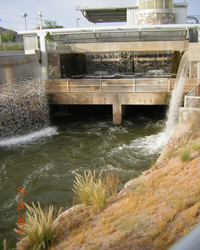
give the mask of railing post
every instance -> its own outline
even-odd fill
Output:
[[[169,93],[171,88],[169,87],[171,87],[170,84],[170,79],[168,79],[168,91]]]
[[[136,79],[133,79],[133,92],[136,93]]]
[[[68,78],[67,81],[67,92],[69,92],[69,87]]]
[[[188,106],[186,105],[187,97],[185,94],[184,99],[184,107]]]

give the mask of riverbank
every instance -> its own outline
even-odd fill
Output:
[[[124,190],[115,198],[111,199],[105,208],[101,210],[90,207],[77,206],[59,219],[54,244],[51,250],[63,249],[64,250],[75,250],[82,249],[95,250],[112,249],[157,250],[166,250],[186,234],[200,222],[200,186],[199,182],[200,174],[200,131],[199,120],[198,116],[194,120],[190,119],[186,123],[183,121],[179,123],[173,135],[158,160],[156,164],[146,171],[138,178],[132,180],[127,183]],[[18,246],[18,250],[23,249]]]

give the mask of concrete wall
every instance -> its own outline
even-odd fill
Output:
[[[122,109],[122,105],[163,105],[168,104],[170,94],[162,93],[57,93],[53,94],[48,94],[48,100],[49,104],[60,104],[75,105],[73,104],[80,105],[91,105],[96,104],[103,105],[101,104],[108,105],[112,105],[113,109],[113,124],[121,124],[123,110]]]
[[[200,113],[200,109],[198,108],[188,107],[184,107],[183,109],[183,107],[179,109],[179,123],[193,123],[191,122],[196,121],[198,120],[199,122]]]
[[[189,61],[200,61],[200,43],[189,43]]]
[[[187,50],[189,45],[189,41],[187,40],[185,41],[160,41],[132,42],[128,42],[108,43],[86,43],[74,44],[71,48],[73,53],[77,53],[96,52],[118,52],[125,51],[123,52],[136,51],[167,51],[175,51],[183,51]]]

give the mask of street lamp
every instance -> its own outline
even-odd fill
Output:
[[[78,26],[78,22],[80,19],[81,18],[77,18],[77,28]]]
[[[26,21],[27,13],[23,13],[22,15],[25,19],[25,30],[27,30],[27,26]]]

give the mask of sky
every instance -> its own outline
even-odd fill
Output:
[[[44,26],[44,20],[55,20],[58,25],[62,25],[65,28],[76,28],[78,23],[78,27],[84,27],[84,18],[81,12],[76,10],[77,7],[97,7],[120,6],[128,6],[137,4],[137,0],[123,0],[125,1],[117,0],[54,0],[0,0],[0,27],[7,29],[11,29],[15,31],[21,31],[25,29],[25,19],[22,15],[23,13],[27,13],[26,21],[28,30],[35,29],[39,24],[39,19],[38,12],[41,11],[42,13],[42,23]],[[189,4],[188,9],[188,15],[195,15],[200,17],[200,0],[187,0],[186,2]],[[184,2],[184,0],[174,0],[174,3]],[[91,23],[87,22],[87,27],[91,27]],[[107,24],[97,24],[97,26],[104,26]],[[126,23],[121,23],[117,25],[126,25]],[[115,25],[117,24],[109,24],[109,26]],[[78,17],[80,20],[76,21]]]

